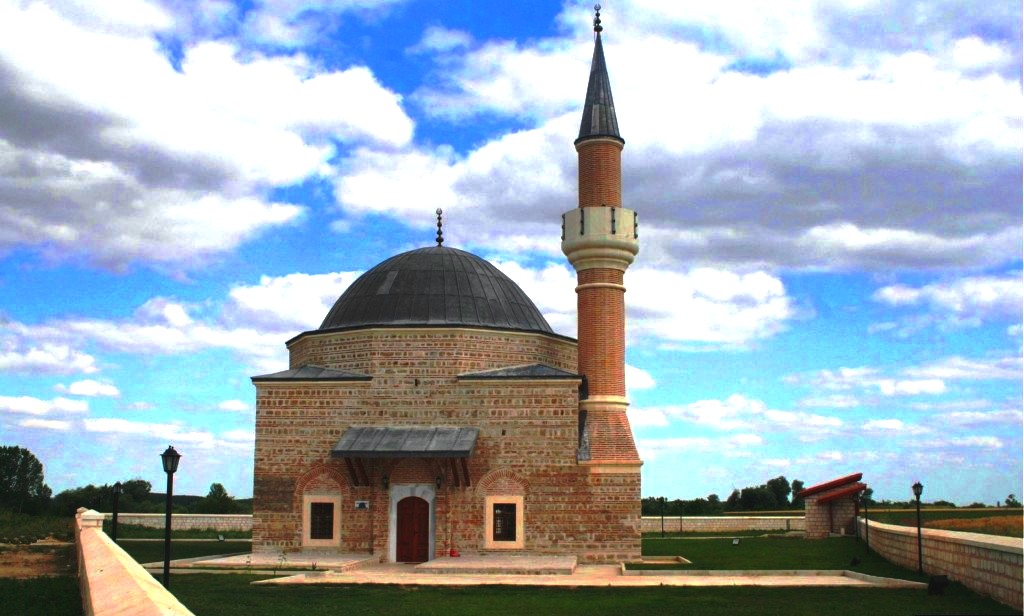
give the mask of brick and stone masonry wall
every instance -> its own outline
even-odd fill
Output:
[[[83,508],[77,511],[75,526],[79,579],[83,610],[85,616],[121,614],[159,614],[169,616],[189,616],[193,613],[183,605],[150,574],[120,547],[113,542],[102,530],[103,514]]]
[[[708,516],[704,517],[676,516],[665,516],[664,521],[665,532],[732,532],[755,531],[803,531],[805,527],[805,519],[801,516]],[[642,532],[660,532],[662,528],[662,518],[658,516],[645,516],[642,521]]]
[[[342,500],[342,548],[387,555],[388,493],[381,488],[384,474],[395,485],[408,482],[430,484],[440,474],[444,483],[436,498],[435,557],[451,546],[465,553],[484,549],[484,501],[475,484],[492,471],[505,470],[524,478],[525,550],[535,553],[576,553],[585,561],[609,561],[640,556],[639,474],[593,474],[577,463],[579,383],[576,379],[549,381],[495,381],[458,379],[459,374],[540,362],[570,371],[576,370],[576,345],[570,340],[539,334],[457,328],[380,328],[305,336],[290,343],[292,368],[307,363],[371,374],[372,382],[257,384],[253,541],[255,550],[298,549],[301,544],[301,497],[306,484],[320,474],[330,475]],[[344,461],[330,458],[330,451],[346,428],[362,425],[466,425],[481,428],[475,451],[467,460],[474,487],[456,487],[449,468],[433,468],[433,462],[367,461],[369,486],[352,488]],[[368,500],[369,509],[354,510],[353,501]]]
[[[172,530],[252,531],[252,515],[246,514],[172,514]],[[118,519],[119,525],[133,525],[151,528],[164,528],[165,514],[125,513],[118,513]],[[112,519],[112,513],[104,513],[103,515],[107,521]]]
[[[1022,609],[1022,580],[1024,544],[1020,538],[1003,537],[974,533],[922,528],[922,561],[924,573],[931,575],[945,575],[974,591],[1017,609]],[[870,548],[894,564],[915,570],[918,566],[917,528],[872,522],[868,531],[868,540]],[[860,536],[865,536],[864,520],[861,516],[858,520]]]

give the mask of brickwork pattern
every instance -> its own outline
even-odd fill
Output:
[[[818,500],[823,497],[848,487],[849,486],[840,486],[805,498],[806,539],[820,539],[828,537],[830,533],[843,534],[855,534],[854,518],[857,512],[857,505],[854,496],[838,499],[829,503],[819,504]]]
[[[344,549],[388,554],[389,495],[382,486],[385,475],[392,486],[402,483],[434,484],[439,475],[443,483],[435,498],[435,557],[454,547],[467,553],[484,549],[484,498],[474,486],[489,473],[498,469],[530,486],[524,504],[526,552],[579,554],[582,560],[603,561],[639,556],[639,474],[594,476],[577,464],[579,385],[577,381],[459,381],[457,374],[539,362],[574,371],[576,353],[572,342],[544,335],[449,329],[375,329],[306,336],[291,345],[293,367],[306,362],[373,375],[370,382],[285,384],[257,383],[253,539],[255,551],[298,549],[301,539],[301,482],[314,471],[338,473],[345,478],[341,518]],[[344,461],[329,458],[332,447],[349,426],[472,426],[481,429],[474,453],[466,460],[474,487],[458,487],[449,462],[443,459],[363,460],[370,486],[353,487]],[[368,500],[369,509],[355,510],[356,500]]]
[[[607,268],[594,268],[578,272],[578,283],[580,287],[577,293],[578,321],[578,371],[588,378],[589,395],[625,396],[625,312],[623,282],[623,271]],[[593,284],[618,284],[620,288],[601,286],[585,286]]]
[[[581,142],[577,145],[578,159],[578,185],[579,207],[587,207],[604,206],[621,207],[621,159],[622,143],[609,139],[595,139]]]
[[[922,528],[922,560],[924,573],[931,575],[945,575],[980,594],[987,596],[1019,610],[1023,608],[1022,591],[1024,564],[1022,544],[1020,538],[999,537],[972,533]],[[895,564],[914,570],[918,567],[917,528],[871,522],[867,537],[870,548]],[[860,536],[864,538],[864,518],[858,518]]]

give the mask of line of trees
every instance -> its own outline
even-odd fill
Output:
[[[113,508],[114,488],[111,484],[95,485],[91,484],[62,491],[54,496],[51,489],[45,484],[42,464],[29,450],[18,446],[0,446],[0,508],[17,513],[33,515],[47,514],[65,517],[73,516],[80,506],[109,513]],[[209,513],[214,514],[251,513],[251,499],[240,501],[229,495],[221,483],[213,483],[205,497],[182,495],[173,496],[173,512],[178,513]],[[152,492],[152,485],[143,479],[135,478],[122,481],[122,492],[118,501],[119,512],[128,513],[161,513],[165,507],[165,494]]]

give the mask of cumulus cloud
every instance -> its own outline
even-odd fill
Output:
[[[20,427],[60,431],[66,431],[70,430],[72,423],[68,421],[61,420],[39,419],[32,418],[23,420],[17,423]]]
[[[1022,376],[1022,358],[1018,356],[989,358],[967,358],[960,356],[951,356],[934,362],[908,368],[904,371],[908,376],[927,379],[968,380],[1019,380]]]
[[[301,331],[318,327],[334,303],[361,272],[348,271],[322,274],[295,273],[279,277],[261,276],[258,285],[235,285],[229,292],[230,303],[226,309],[227,318],[233,322],[272,331]]]
[[[1012,49],[1017,26],[995,26],[1004,20],[1019,21],[1019,9],[938,13],[887,2],[869,9],[831,3],[745,8],[678,10],[660,2],[617,11],[604,36],[620,123],[627,145],[624,155],[624,203],[642,212],[642,257],[663,266],[684,263],[748,269],[958,269],[1004,263],[1018,255],[1021,242],[1019,125],[1021,101],[1018,72],[978,69],[999,64],[1000,49]],[[436,75],[412,97],[427,113],[461,122],[472,116],[512,117],[526,127],[458,154],[447,148],[409,148],[398,154],[371,146],[352,153],[338,177],[336,194],[343,211],[404,214],[410,203],[423,208],[422,199],[406,199],[413,187],[424,188],[429,207],[472,208],[473,242],[490,247],[506,241],[510,228],[522,239],[551,236],[531,232],[543,215],[557,225],[555,203],[574,204],[575,157],[566,145],[574,138],[592,43],[583,25],[587,11],[568,6],[560,18],[566,33],[525,43],[460,39],[435,50]],[[929,36],[872,38],[864,29],[868,22],[889,33],[892,23],[906,23],[909,32],[926,28]],[[967,22],[1007,37],[975,41],[955,33]],[[672,79],[652,78],[651,56],[676,66]],[[773,57],[777,69],[744,70]],[[555,243],[534,240],[534,249],[556,251]],[[530,184],[508,180],[511,174],[534,179]]]
[[[909,334],[922,327],[935,323],[941,326],[955,327],[976,326],[994,319],[1020,319],[1021,306],[1024,296],[1024,285],[1019,271],[1003,276],[982,276],[964,277],[948,282],[940,282],[917,287],[905,285],[891,285],[880,288],[871,297],[876,301],[894,307],[911,307],[922,306],[929,310],[928,316],[909,319],[899,326],[898,333]]]
[[[733,457],[749,457],[752,453],[750,449],[762,445],[765,439],[756,434],[736,434],[717,438],[697,437],[682,437],[659,439],[638,439],[636,444],[642,459],[651,460],[661,456],[677,455],[698,452],[714,452]]]
[[[52,413],[84,413],[88,411],[88,402],[83,400],[75,400],[62,397],[57,397],[50,400],[45,400],[29,396],[12,397],[8,396],[0,396],[0,411],[18,414],[23,414],[40,416]]]
[[[93,356],[63,344],[44,343],[37,346],[24,346],[12,338],[0,339],[0,372],[63,375],[80,373],[89,374],[97,372],[96,360]]]
[[[268,228],[297,221],[303,208],[266,199],[268,188],[324,174],[337,142],[401,145],[411,140],[412,122],[401,108],[401,97],[383,87],[365,66],[326,71],[302,54],[271,56],[244,51],[228,41],[201,41],[186,47],[178,67],[172,66],[153,34],[169,24],[159,7],[138,2],[134,26],[100,27],[110,12],[59,5],[56,9],[42,3],[0,6],[0,111],[8,120],[0,129],[0,250],[29,245],[55,258],[76,254],[114,268],[138,261],[188,264],[233,248]]]
[[[54,388],[60,393],[67,393],[72,395],[90,397],[120,397],[120,390],[110,382],[102,382],[90,379],[83,380],[74,382],[67,386],[60,384]]]
[[[190,427],[180,422],[141,422],[118,418],[87,418],[82,421],[86,432],[124,435],[177,443],[187,444],[202,449],[227,448],[240,451],[251,450],[252,443],[246,431],[233,430],[219,436],[209,431]],[[242,438],[242,433],[247,434]]]
[[[837,433],[845,424],[840,418],[824,415],[795,411],[772,409],[762,401],[738,394],[734,394],[723,400],[707,399],[687,404],[631,409],[630,420],[637,419],[639,426],[658,426],[669,425],[670,421],[677,421],[720,431],[755,431],[759,433],[782,432],[793,435],[803,442],[813,442]]]
[[[232,400],[225,400],[218,404],[219,410],[234,412],[247,412],[252,408],[249,404],[240,400],[234,399]]]

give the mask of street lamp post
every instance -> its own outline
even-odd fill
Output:
[[[171,543],[173,475],[176,472],[181,455],[170,445],[161,455],[164,472],[167,474],[166,501],[165,520],[164,556],[163,579],[165,588],[169,588],[170,572],[170,547]]]
[[[123,489],[121,482],[116,482],[113,486],[113,497],[112,520],[112,539],[116,544],[117,538],[119,502],[119,497]]]
[[[923,490],[923,486],[919,481],[912,485],[912,490],[916,500],[916,512],[918,543],[918,569],[919,573],[923,573],[922,542],[921,505],[921,497]]]
[[[666,499],[663,495],[661,498],[660,496],[661,506],[661,537],[664,538],[665,536],[664,515],[665,517],[665,503]]]
[[[861,497],[863,508],[865,522],[864,531],[865,535],[864,535],[866,547],[866,553],[870,553],[869,532],[869,525],[868,506],[869,500],[866,495],[862,494]]]

